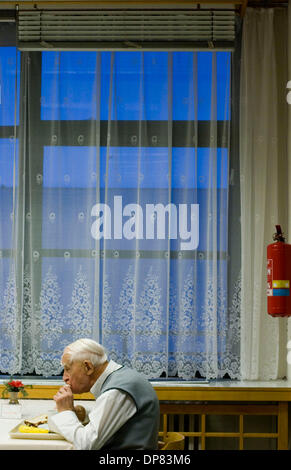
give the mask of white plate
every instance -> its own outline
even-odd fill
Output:
[[[51,440],[65,440],[65,438],[61,435],[54,432],[44,433],[23,433],[18,431],[19,427],[24,424],[24,421],[22,421],[8,433],[11,438],[28,439]]]

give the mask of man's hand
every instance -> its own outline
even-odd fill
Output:
[[[54,397],[53,397],[56,403],[56,405],[58,412],[69,410],[74,410],[74,403],[72,391],[70,386],[68,385],[64,385],[66,386],[61,387]]]

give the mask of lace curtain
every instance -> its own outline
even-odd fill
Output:
[[[8,222],[0,228],[1,242],[5,255],[0,260],[1,317],[0,322],[0,371],[12,373],[35,373],[47,376],[61,374],[60,358],[63,348],[78,337],[92,337],[104,345],[112,359],[135,368],[147,377],[176,376],[191,380],[198,373],[207,378],[223,377],[226,373],[232,378],[238,377],[240,370],[240,308],[239,243],[229,242],[228,233],[231,226],[237,226],[238,216],[229,223],[229,214],[233,209],[232,194],[238,191],[230,147],[231,52],[96,52],[47,51],[21,53],[21,72],[14,74],[20,107],[8,156],[2,148],[0,159],[5,167],[5,180],[0,187],[0,210],[2,219]]]

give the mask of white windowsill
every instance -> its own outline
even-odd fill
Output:
[[[244,388],[256,388],[260,387],[275,388],[291,388],[291,380],[284,379],[264,381],[230,380],[223,379],[221,380],[205,380],[183,381],[178,380],[176,381],[173,380],[149,381],[155,387],[194,387],[198,386],[215,387]],[[24,385],[43,386],[61,386],[65,383],[60,379],[48,379],[38,378],[34,379],[28,378],[20,378],[18,377],[14,380],[21,380]],[[0,379],[0,385],[4,384],[9,378],[5,379]]]

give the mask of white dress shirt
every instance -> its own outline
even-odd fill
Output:
[[[130,396],[126,393],[116,389],[112,389],[100,394],[102,385],[109,374],[117,370],[122,366],[111,360],[106,368],[92,387],[90,391],[96,398],[95,406],[89,414],[89,423],[84,426],[78,419],[75,413],[70,410],[60,412],[50,417],[49,422],[50,429],[58,432],[64,436],[68,441],[73,443],[75,449],[82,450],[101,449],[104,445],[114,434],[119,429],[135,414],[137,410],[134,402]]]

